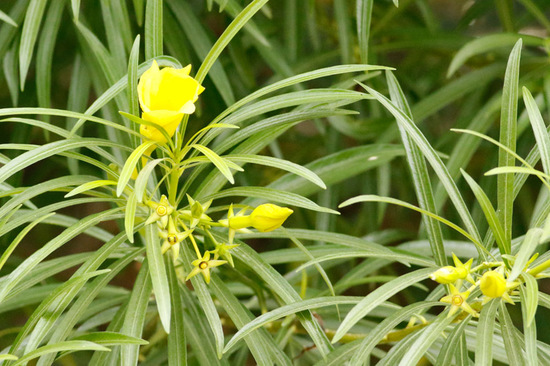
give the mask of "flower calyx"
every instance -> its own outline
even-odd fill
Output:
[[[146,204],[152,209],[152,212],[147,220],[146,219],[145,226],[154,222],[158,222],[161,228],[165,228],[168,224],[168,219],[174,210],[170,204],[166,196],[163,194],[159,202],[150,201]]]
[[[202,205],[199,201],[194,200],[191,196],[187,195],[188,200],[190,209],[188,210],[180,210],[179,212],[181,217],[186,220],[190,222],[190,228],[192,229],[196,227],[199,223],[204,225],[206,225],[213,220],[209,216],[205,214],[212,202],[211,200]]]
[[[210,269],[216,267],[220,266],[228,262],[223,260],[210,259],[211,255],[211,251],[206,251],[203,257],[193,261],[192,264],[194,268],[191,271],[185,279],[186,281],[200,273],[202,274],[204,278],[206,283],[210,283],[211,276]]]
[[[178,231],[172,217],[169,217],[168,230],[161,230],[159,234],[162,239],[164,239],[161,249],[162,254],[164,254],[170,249],[172,252],[174,262],[179,256],[180,243],[184,240],[191,234],[193,230],[187,230],[183,232]]]
[[[471,292],[471,289],[461,292],[452,284],[449,285],[450,290],[450,294],[444,297],[439,301],[451,304],[451,307],[448,316],[449,317],[453,316],[459,309],[468,313],[475,317],[479,317],[479,313],[478,313],[468,304],[467,300]]]

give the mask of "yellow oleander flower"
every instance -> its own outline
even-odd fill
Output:
[[[514,303],[508,293],[508,290],[515,287],[515,283],[508,284],[503,275],[496,271],[486,271],[483,275],[480,281],[480,289],[483,294],[487,298],[482,302],[485,303],[494,298],[502,297],[506,301],[514,305]]]
[[[441,284],[449,284],[453,283],[460,278],[460,274],[455,267],[449,266],[445,266],[432,273],[430,276],[431,279]]]
[[[435,281],[442,284],[450,284],[460,280],[466,279],[469,283],[476,284],[470,274],[471,266],[473,262],[473,259],[471,259],[464,264],[456,257],[453,252],[453,259],[455,266],[446,266],[439,269],[430,275],[430,278]]]
[[[177,69],[170,67],[166,67],[160,70],[155,60],[150,68],[143,73],[138,84],[138,91],[139,101],[142,111],[142,119],[159,125],[165,129],[169,136],[173,136],[184,114],[192,114],[195,110],[195,103],[199,95],[205,89],[196,80],[189,75],[191,68],[191,64],[182,69]],[[150,140],[162,142],[166,142],[164,135],[157,129],[151,126],[141,125],[140,129],[140,133]]]
[[[236,216],[229,218],[228,222],[229,228],[236,230],[251,226],[262,232],[268,232],[279,228],[284,222],[294,211],[286,207],[282,207],[272,204],[263,204],[254,209],[250,215],[246,216]]]

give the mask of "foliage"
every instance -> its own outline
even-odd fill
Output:
[[[1,168],[0,246],[0,363],[4,365],[48,364],[133,365],[268,365],[457,364],[550,364],[549,333],[544,327],[550,302],[545,290],[550,258],[546,251],[550,234],[550,141],[545,120],[549,114],[548,40],[550,3],[540,0],[458,2],[345,0],[278,1],[258,0],[148,1],[5,0],[0,7],[0,57],[3,61]]]

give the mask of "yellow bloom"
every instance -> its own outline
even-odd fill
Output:
[[[458,280],[466,279],[469,283],[476,284],[470,274],[471,266],[473,262],[473,259],[471,259],[464,264],[456,257],[453,252],[453,259],[455,266],[446,266],[439,269],[430,275],[430,278],[435,281],[442,284],[449,284],[453,283]]]
[[[508,289],[509,290],[518,285],[515,282],[508,284],[504,277],[501,273],[494,271],[486,271],[483,275],[480,281],[480,290],[486,297],[483,302],[484,303],[488,302],[493,298],[497,298],[502,297],[506,301],[514,305],[514,303],[508,293]]]
[[[227,221],[230,228],[236,230],[251,226],[262,232],[268,232],[279,228],[284,222],[294,211],[286,207],[282,207],[272,204],[263,204],[254,209],[250,216],[234,216]]]
[[[450,287],[450,294],[440,299],[439,301],[451,304],[451,307],[448,316],[450,317],[456,313],[460,309],[470,314],[475,317],[479,317],[479,314],[468,304],[466,300],[467,300],[470,294],[470,290],[463,292],[459,292],[455,286],[451,284]]]
[[[199,273],[201,273],[205,279],[206,283],[209,283],[211,278],[210,269],[227,263],[227,261],[223,260],[210,260],[211,253],[207,251],[202,258],[193,261],[192,264],[194,267],[185,279],[186,281],[193,277]]]
[[[195,110],[195,103],[199,95],[204,89],[198,82],[189,75],[191,64],[182,69],[176,69],[171,67],[167,67],[160,70],[155,60],[150,68],[144,72],[140,79],[138,86],[138,93],[140,105],[143,112],[141,117],[145,120],[159,125],[165,129],[170,137],[174,134],[184,114],[192,114]],[[140,133],[150,140],[162,142],[166,142],[165,138],[159,130],[151,126],[141,125],[140,129]]]
[[[146,204],[152,209],[152,212],[148,219],[146,220],[145,225],[151,224],[151,223],[159,221],[162,228],[166,227],[168,223],[168,218],[173,211],[173,209],[170,204],[166,196],[162,195],[159,203],[151,201]]]
[[[183,232],[179,232],[177,229],[173,219],[170,216],[168,226],[168,230],[164,230],[160,231],[159,236],[164,239],[161,249],[162,254],[165,254],[170,248],[173,255],[174,262],[179,256],[180,243],[188,237],[192,232],[192,230],[187,230]]]

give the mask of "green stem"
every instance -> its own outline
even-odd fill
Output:
[[[535,276],[547,269],[550,268],[550,259],[546,261],[535,267],[528,270],[527,272],[532,275]]]

